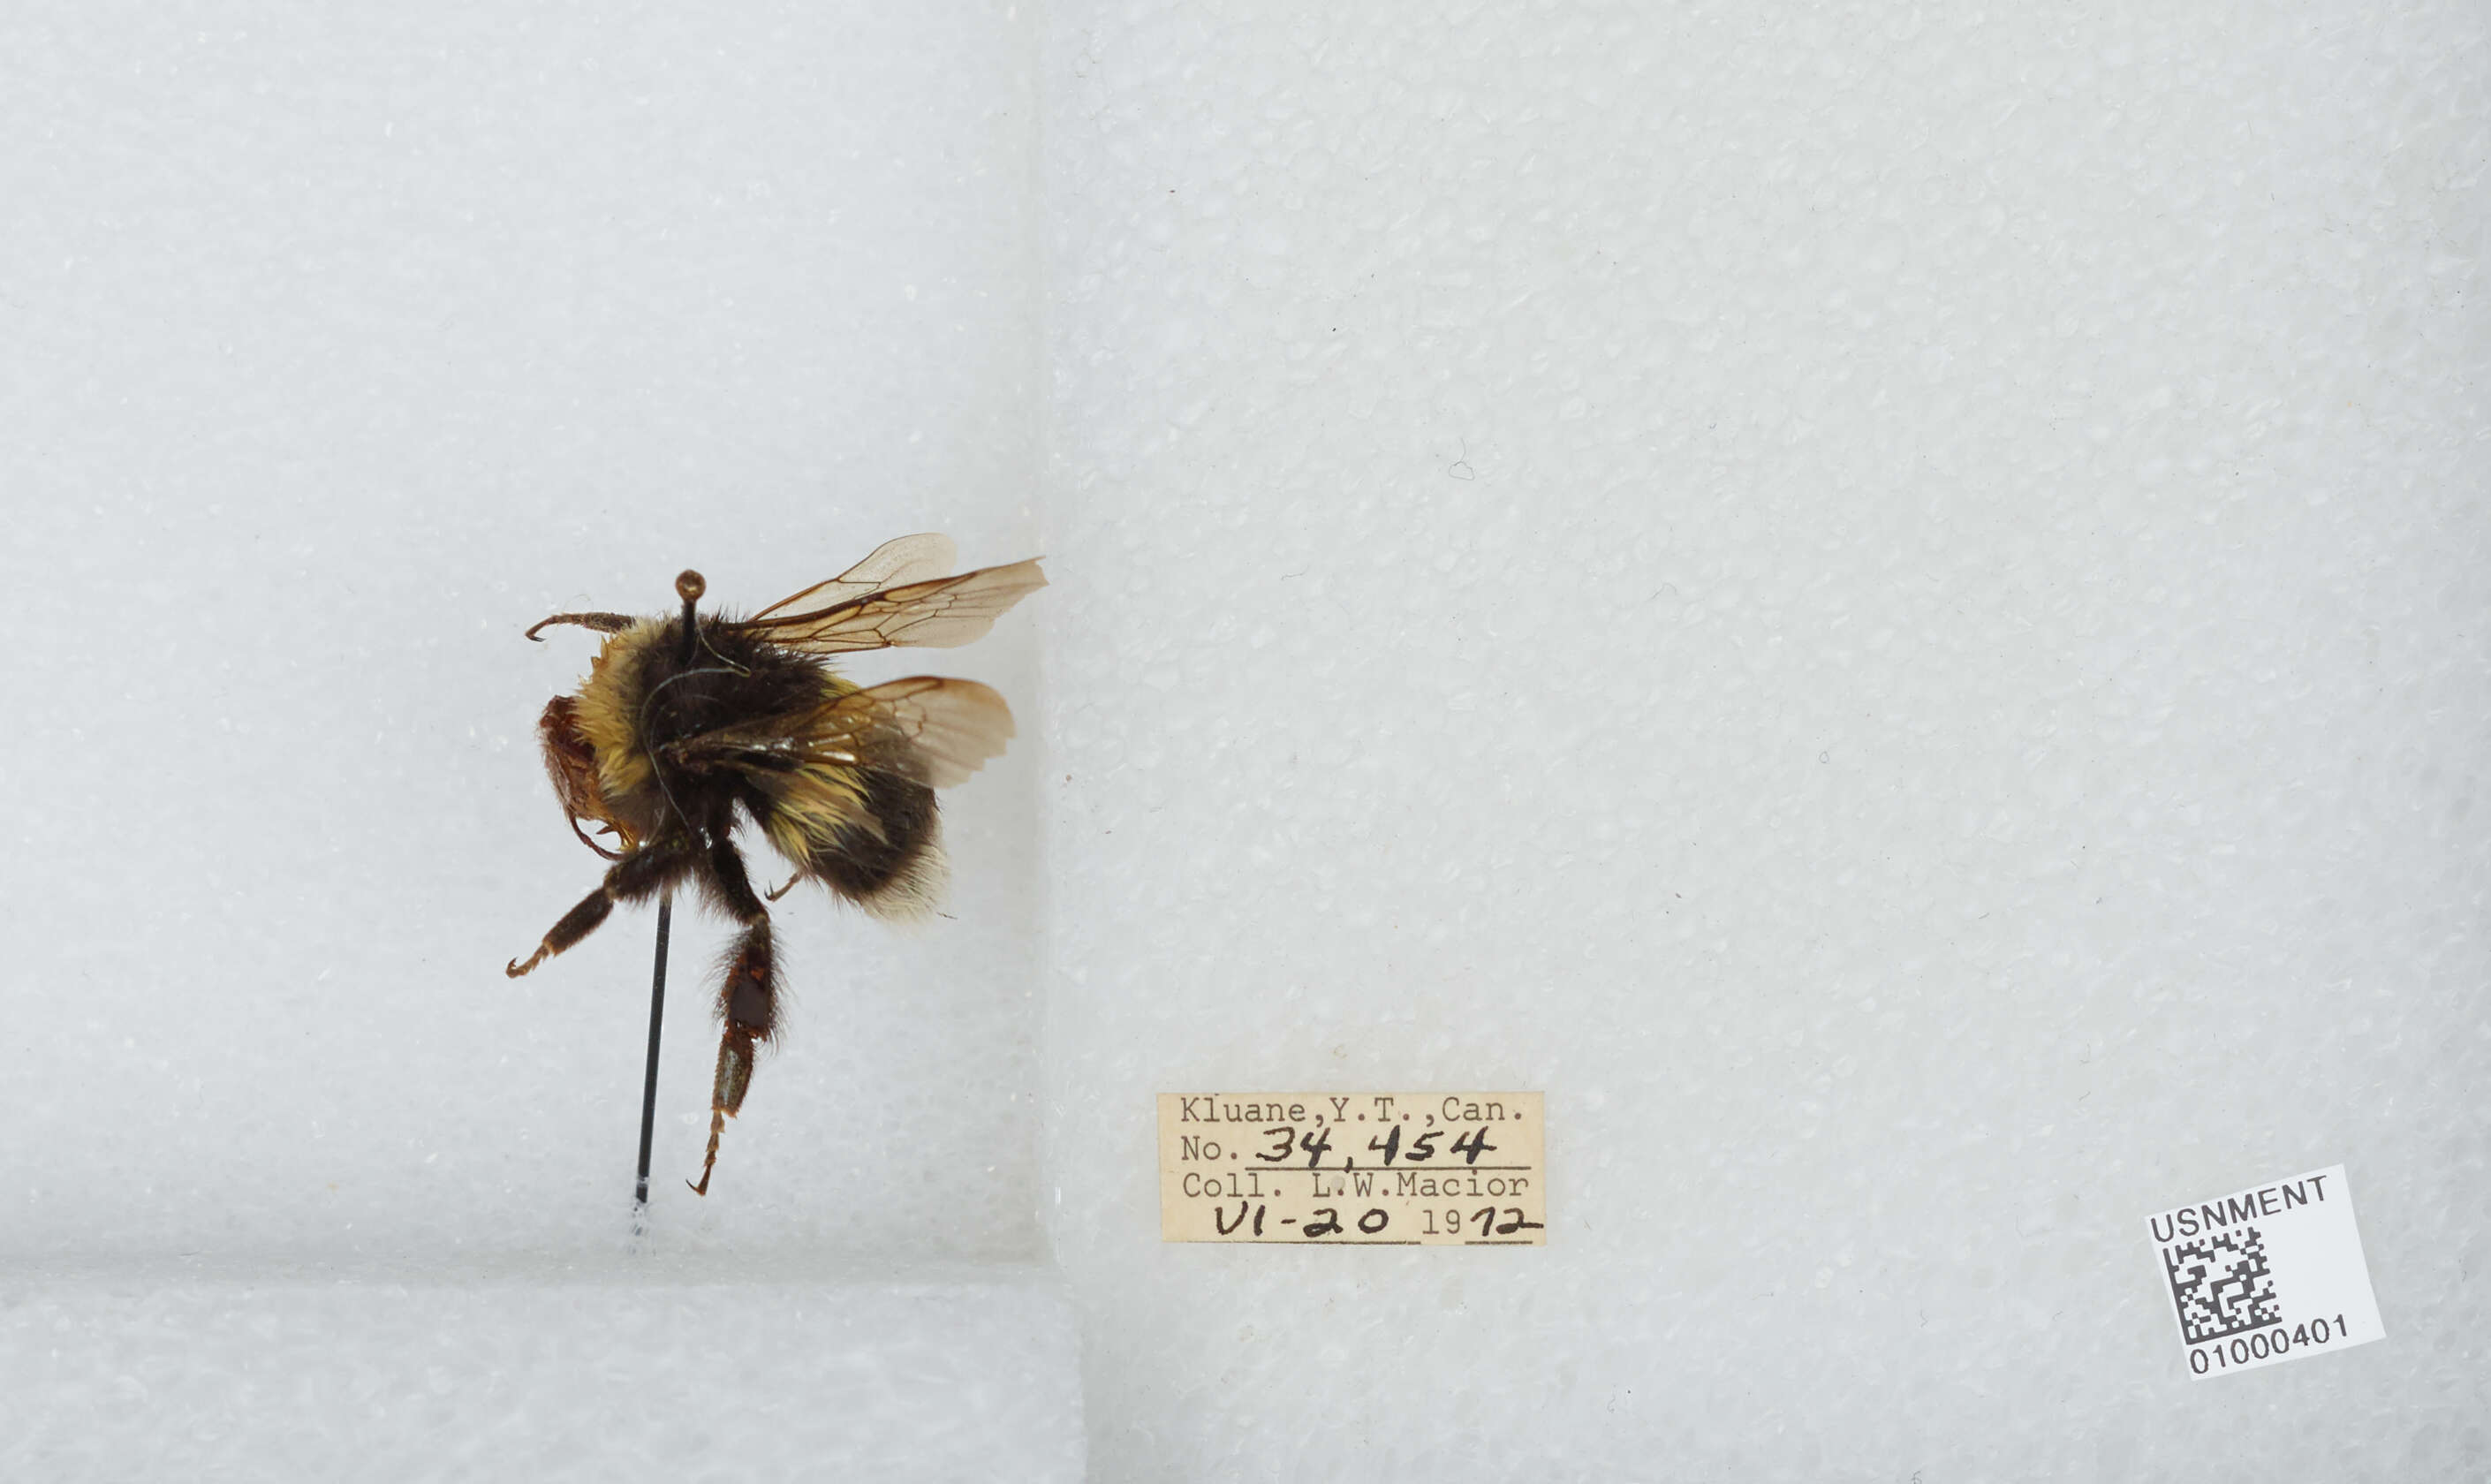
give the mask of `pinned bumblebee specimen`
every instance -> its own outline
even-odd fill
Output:
[[[847,571],[742,619],[694,612],[706,586],[697,571],[677,578],[682,615],[646,618],[601,612],[553,614],[528,630],[571,624],[608,635],[577,694],[555,697],[542,713],[539,733],[554,792],[579,839],[613,862],[600,887],[564,916],[528,958],[506,966],[514,978],[589,936],[620,902],[640,902],[690,882],[742,927],[716,992],[722,1030],[714,1080],[710,1138],[696,1193],[706,1194],[726,1118],[741,1112],[757,1053],[777,1029],[778,989],[769,911],[733,838],[740,817],[755,827],[795,872],[769,899],[806,880],[883,917],[910,918],[931,911],[945,883],[934,790],[960,782],[1004,749],[1013,726],[1003,697],[978,682],[920,676],[864,688],[836,675],[825,656],[897,646],[961,646],[985,634],[997,617],[1045,582],[1036,559],[952,575],[953,542],[930,533],[891,540]],[[591,838],[585,820],[613,844]]]

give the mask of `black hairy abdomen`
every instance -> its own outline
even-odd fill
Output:
[[[807,870],[842,895],[861,900],[877,895],[903,878],[933,838],[937,813],[934,790],[887,771],[871,770],[862,774],[865,811],[879,824],[880,835],[861,828],[850,829],[835,847],[816,850],[807,863]]]

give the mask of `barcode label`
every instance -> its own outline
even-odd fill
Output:
[[[2157,1212],[2148,1220],[2191,1375],[2201,1378],[2298,1359],[2384,1338],[2384,1332],[2366,1269],[2344,1169],[2341,1165]]]

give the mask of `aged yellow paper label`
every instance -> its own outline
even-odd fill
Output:
[[[1546,1215],[1540,1092],[1282,1093],[1162,1093],[1158,1097],[1163,1240],[1352,1245],[1545,1245]]]

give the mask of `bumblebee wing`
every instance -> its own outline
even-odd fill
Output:
[[[780,599],[754,616],[756,622],[775,614],[817,611],[888,588],[937,577],[950,570],[957,557],[952,538],[938,532],[901,537],[887,542],[840,575]]]
[[[1006,702],[989,686],[968,680],[915,676],[845,694],[809,713],[716,730],[667,744],[670,759],[695,766],[724,766],[751,774],[835,776],[842,770],[861,769],[893,773],[934,788],[959,784],[1003,750],[1015,730]]]
[[[1001,754],[1015,731],[1007,703],[993,688],[973,681],[931,677],[911,677],[850,693],[819,712],[808,751],[814,758],[894,772],[934,788],[949,787],[964,781],[988,760]]]
[[[771,643],[810,654],[833,654],[894,647],[956,647],[986,634],[995,619],[1030,593],[1047,584],[1036,558],[1017,563],[887,588],[824,608],[802,612],[765,612],[741,626]]]

